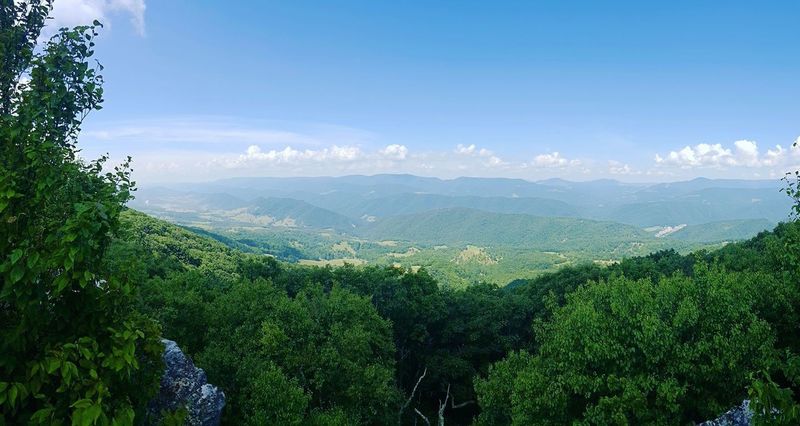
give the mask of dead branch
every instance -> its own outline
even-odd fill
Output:
[[[446,397],[443,403],[442,404],[441,399],[439,403],[438,418],[438,425],[440,426],[444,426],[444,412],[446,408],[448,399],[449,399],[450,395],[450,384],[448,384],[447,390]]]
[[[468,400],[458,404],[455,403],[455,397],[451,398],[451,409],[457,409],[475,403],[475,401],[473,400]]]
[[[414,408],[414,412],[416,412],[425,422],[428,426],[430,426],[430,423],[426,416],[425,416],[416,408]]]
[[[427,372],[427,368],[426,366],[422,374],[418,379],[409,397],[400,409],[398,413],[398,425],[402,424],[402,417],[403,413],[407,408],[410,404],[413,398],[418,387],[425,376]],[[414,410],[421,415],[416,409]],[[427,423],[427,418],[426,421]]]

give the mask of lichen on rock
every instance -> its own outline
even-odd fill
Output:
[[[753,423],[753,414],[749,406],[750,400],[744,400],[741,405],[733,408],[715,419],[706,421],[699,424],[698,426],[751,426]]]
[[[158,396],[150,403],[149,411],[151,419],[158,421],[165,412],[175,412],[184,408],[186,415],[184,424],[194,426],[215,426],[220,424],[222,411],[225,404],[225,395],[219,388],[207,382],[206,373],[201,369],[196,367],[190,358],[184,354],[174,341],[163,339],[165,350],[163,356],[165,367]]]

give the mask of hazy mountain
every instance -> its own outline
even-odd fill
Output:
[[[636,193],[636,198],[642,201],[655,200],[664,200],[689,194],[705,190],[716,189],[754,190],[761,193],[778,192],[782,186],[782,182],[775,180],[748,180],[696,178],[689,181],[684,181],[668,183],[661,183],[648,186],[642,189]]]
[[[713,232],[696,234],[720,240],[748,237],[757,232],[759,227],[785,220],[791,201],[778,191],[781,182],[770,181],[695,179],[691,181],[655,184],[627,183],[607,179],[581,182],[553,179],[534,182],[521,179],[464,177],[455,179],[444,179],[406,175],[383,174],[372,176],[269,178],[237,178],[201,183],[179,184],[141,190],[132,206],[149,212],[168,211],[173,218],[182,213],[180,220],[191,219],[193,213],[204,212],[203,220],[216,220],[262,225],[334,229],[347,232],[376,220],[385,224],[387,218],[450,209],[465,208],[489,213],[520,214],[547,217],[570,217],[615,222],[640,227],[690,225],[748,220],[755,220],[744,228],[718,228]],[[491,226],[499,229],[504,225],[501,221]]]
[[[223,193],[206,193],[183,192],[162,188],[139,191],[135,199],[128,204],[132,207],[162,217],[166,217],[181,223],[211,222],[295,228],[335,229],[341,231],[350,231],[357,221],[335,212],[296,199],[273,197],[262,197],[248,201]]]
[[[308,227],[320,229],[334,229],[347,232],[356,226],[352,219],[326,209],[315,206],[303,201],[286,198],[273,198],[261,198],[256,200],[245,209],[247,213],[257,217],[268,216],[281,223],[280,226],[293,227]]]
[[[575,207],[565,202],[543,198],[518,198],[496,197],[460,196],[450,196],[435,194],[406,193],[380,197],[360,197],[350,194],[334,193],[322,196],[305,198],[309,202],[352,217],[383,217],[416,213],[439,209],[460,207],[500,213],[520,213],[543,216],[578,216],[579,212]]]
[[[573,218],[535,216],[520,214],[506,214],[486,212],[472,209],[454,208],[383,218],[361,228],[358,232],[365,237],[376,239],[417,241],[433,244],[467,244],[521,246],[545,250],[582,249],[590,245],[595,246],[599,244],[606,247],[630,243],[639,240],[650,240],[654,237],[637,227],[615,223]]]
[[[199,211],[228,210],[241,208],[247,205],[247,202],[228,193],[202,193],[188,192],[162,187],[156,187],[137,190],[134,194],[135,198],[129,204],[131,207],[142,210],[146,210],[155,208],[174,211]]]
[[[677,231],[667,236],[667,238],[690,242],[711,243],[747,239],[765,230],[772,229],[776,224],[764,219],[749,219],[744,220],[726,221],[707,223],[700,225],[688,226]]]
[[[690,192],[681,191],[679,195],[670,197],[662,193],[658,200],[624,204],[596,212],[597,217],[620,222],[642,226],[688,224],[699,224],[717,221],[751,219],[765,219],[771,222],[786,220],[791,203],[790,199],[776,190],[747,188],[723,188],[708,188]]]

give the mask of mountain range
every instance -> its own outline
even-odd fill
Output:
[[[357,176],[338,177],[284,178],[236,178],[203,183],[194,183],[142,188],[131,206],[145,210],[155,209],[200,212],[247,209],[249,213],[274,217],[276,221],[289,219],[302,226],[343,230],[395,216],[427,212],[440,209],[467,208],[491,213],[516,214],[550,217],[571,217],[615,222],[642,227],[688,225],[725,221],[758,219],[774,223],[785,220],[790,201],[780,190],[780,182],[769,180],[717,180],[700,178],[683,182],[652,184],[632,184],[609,180],[574,182],[556,179],[534,182],[517,179],[491,178],[461,178],[449,180],[408,175]]]

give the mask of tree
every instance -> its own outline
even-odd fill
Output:
[[[699,265],[692,279],[679,275],[662,278],[656,284],[648,279],[636,280],[615,276],[604,282],[586,284],[568,296],[566,305],[554,308],[552,320],[535,325],[539,351],[532,358],[521,354],[495,365],[487,380],[478,380],[477,389],[484,413],[481,418],[485,423],[503,421],[502,413],[510,408],[510,419],[513,424],[567,424],[578,421],[593,424],[679,424],[711,418],[739,403],[745,395],[750,375],[775,363],[774,336],[768,324],[757,316],[756,298],[763,276],[728,272]]]
[[[394,348],[391,337],[391,324],[380,317],[368,299],[336,286],[326,293],[318,283],[310,284],[292,298],[271,282],[259,278],[255,281],[241,280],[216,299],[209,308],[208,346],[198,354],[198,363],[205,367],[211,381],[223,388],[229,398],[224,415],[227,422],[257,424],[336,424],[337,419],[343,418],[354,424],[379,423],[394,420],[400,396],[394,385]]]
[[[794,220],[800,218],[800,169],[792,172],[787,172],[783,179],[786,185],[783,190],[794,202],[791,213]],[[792,147],[797,147],[799,142],[795,142]]]
[[[800,243],[800,177],[800,171],[788,172],[783,179],[787,186],[782,190],[794,200],[790,216],[792,222],[780,224],[773,233],[759,237],[763,244],[768,259],[762,261],[765,266],[783,279],[783,287],[789,295],[787,306],[776,305],[770,310],[774,318],[773,322],[777,327],[780,347],[784,350],[781,359],[771,371],[761,371],[754,375],[749,394],[755,415],[754,420],[756,424],[792,425],[800,422],[800,366],[800,339],[798,335],[798,311],[800,307]]]
[[[386,423],[393,420],[400,396],[394,385],[394,346],[392,342],[390,323],[380,317],[368,299],[356,295],[346,290],[335,287],[327,294],[318,287],[310,287],[291,299],[281,299],[262,326],[261,349],[263,356],[295,379],[311,396],[311,405],[319,409],[340,408],[355,424]]]
[[[46,423],[71,417],[74,424],[131,424],[138,409],[141,413],[150,395],[157,390],[162,347],[158,339],[158,326],[131,309],[131,284],[124,275],[108,273],[102,259],[119,222],[118,218],[133,188],[128,163],[104,172],[106,157],[86,163],[78,157],[76,143],[82,121],[89,113],[102,107],[102,78],[90,62],[99,23],[73,29],[61,29],[51,40],[36,46],[51,5],[50,1],[32,0],[26,2],[0,0],[0,182],[0,367],[0,424]]]

